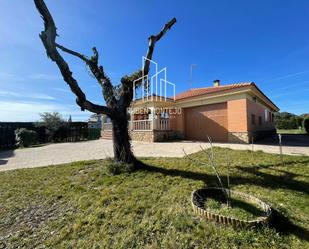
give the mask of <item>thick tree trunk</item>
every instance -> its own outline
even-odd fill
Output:
[[[134,87],[136,83],[142,84],[144,81],[144,77],[148,75],[151,61],[155,45],[174,24],[176,21],[175,17],[169,21],[157,35],[153,35],[149,37],[149,44],[147,54],[145,58],[145,62],[142,69],[134,73],[130,76],[125,76],[121,78],[121,87],[119,88],[113,86],[110,80],[98,62],[99,56],[97,49],[93,47],[93,54],[90,58],[56,43],[57,31],[53,18],[46,5],[44,0],[34,0],[36,6],[44,21],[44,31],[41,32],[40,37],[50,59],[56,63],[62,75],[64,80],[69,86],[71,90],[75,95],[77,104],[80,106],[82,111],[87,110],[94,113],[107,115],[112,119],[113,129],[113,134],[114,156],[115,161],[134,164],[136,170],[141,164],[134,156],[131,150],[130,139],[128,132],[128,115],[125,109],[130,106],[133,96]],[[101,86],[103,91],[103,96],[107,106],[103,106],[93,103],[87,99],[85,94],[79,86],[70,69],[69,66],[57,49],[77,57],[86,63],[91,72]]]
[[[121,117],[117,117],[117,118],[112,120],[113,137],[114,159],[115,161],[127,163],[134,163],[135,165],[136,160],[131,150],[130,137],[128,131],[128,122],[127,115],[125,115],[120,118]]]

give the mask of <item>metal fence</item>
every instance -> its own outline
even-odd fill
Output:
[[[16,145],[15,134],[15,130],[19,128],[24,128],[36,131],[38,135],[38,142],[42,144],[42,143],[46,143],[51,141],[54,142],[73,142],[86,140],[90,139],[91,140],[100,138],[100,129],[88,129],[88,124],[85,122],[77,122],[67,123],[56,131],[52,138],[51,138],[46,129],[42,124],[38,125],[37,123],[27,122],[0,122],[0,149],[14,148]]]

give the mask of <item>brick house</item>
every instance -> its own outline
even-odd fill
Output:
[[[194,141],[207,141],[209,136],[215,142],[225,142],[248,143],[253,139],[257,139],[275,132],[274,119],[274,113],[279,111],[278,107],[258,88],[254,82],[247,82],[225,85],[220,85],[220,80],[215,80],[213,87],[197,88],[191,89],[176,95],[174,100],[169,98],[165,99],[159,96],[154,95],[132,102],[130,113],[129,130],[132,140],[137,140],[151,142],[156,142],[174,139],[184,139]],[[111,123],[103,123],[102,138],[111,138]]]

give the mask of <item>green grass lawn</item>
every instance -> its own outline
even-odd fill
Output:
[[[17,170],[0,173],[0,248],[33,248],[37,247],[58,248],[257,248],[309,248],[308,238],[309,220],[309,171],[308,173],[309,157],[297,156],[284,156],[285,165],[281,166],[279,156],[260,152],[240,151],[228,150],[231,160],[231,170],[230,179],[232,189],[245,192],[256,196],[268,203],[275,209],[275,217],[271,225],[260,229],[235,229],[207,222],[193,213],[191,205],[191,192],[206,185],[215,187],[216,181],[210,168],[193,164],[192,162],[184,159],[166,158],[143,158],[143,162],[148,165],[145,169],[132,173],[113,176],[106,174],[107,160],[81,162],[42,168]],[[215,159],[222,176],[226,175],[226,149],[215,148]],[[201,152],[191,156],[206,161],[206,156]]]
[[[287,130],[277,129],[277,133],[280,134],[307,134],[305,130],[303,129],[299,130],[301,129],[291,129]]]

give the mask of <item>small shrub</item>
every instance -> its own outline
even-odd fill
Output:
[[[31,145],[37,144],[38,140],[38,136],[37,132],[33,131],[34,130],[29,130],[25,128],[18,128],[20,129],[16,129],[15,132],[16,145],[20,147],[27,147]]]
[[[309,135],[309,117],[306,117],[303,122],[303,126],[308,135]]]

